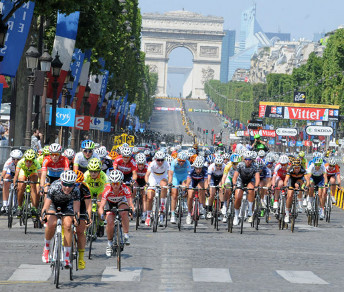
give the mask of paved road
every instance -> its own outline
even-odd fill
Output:
[[[154,110],[151,119],[150,129],[159,132],[163,134],[169,134],[184,135],[183,143],[192,143],[192,138],[187,135],[185,131],[185,128],[182,123],[182,117],[180,111]],[[171,99],[156,99],[155,103],[155,107],[164,107],[169,108],[176,107],[180,107],[179,103],[175,100]]]
[[[226,232],[224,225],[220,224],[220,231],[216,232],[208,221],[202,220],[198,231],[195,235],[190,227],[184,225],[180,233],[174,224],[164,230],[160,229],[154,235],[150,229],[142,228],[136,232],[131,225],[131,246],[125,248],[122,264],[124,270],[120,273],[116,272],[114,258],[107,259],[105,255],[106,238],[98,239],[94,245],[94,257],[91,261],[87,260],[87,269],[78,272],[74,281],[69,282],[67,270],[61,273],[61,290],[90,291],[95,289],[103,291],[115,290],[120,291],[280,291],[341,291],[344,284],[343,270],[344,254],[344,234],[343,230],[344,220],[344,211],[336,208],[333,213],[331,225],[321,221],[318,228],[309,227],[306,223],[304,214],[299,216],[294,235],[288,230],[279,231],[274,218],[269,224],[263,223],[258,232],[247,225],[242,236],[237,228],[230,234]],[[41,253],[43,245],[43,231],[31,228],[26,236],[24,230],[16,224],[12,230],[7,229],[6,217],[0,217],[0,291],[18,291],[21,287],[24,291],[53,290],[49,266],[41,264]]]

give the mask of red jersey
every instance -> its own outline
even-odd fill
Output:
[[[42,171],[47,171],[47,175],[53,177],[60,177],[60,175],[63,171],[68,170],[69,170],[69,161],[67,157],[61,155],[56,163],[53,162],[50,156],[50,155],[46,156],[45,157],[42,164]]]
[[[289,167],[282,168],[282,165],[279,163],[278,163],[275,168],[274,171],[274,175],[278,176],[279,177],[283,180],[284,180],[287,173],[287,168]]]
[[[119,170],[125,175],[131,174],[133,171],[137,171],[137,165],[134,159],[132,158],[130,159],[128,163],[124,163],[122,155],[120,155],[114,160],[113,165],[114,169],[118,169]]]
[[[337,164],[334,166],[330,166],[329,163],[326,163],[325,166],[326,171],[328,176],[333,176],[339,174],[340,174],[340,170],[338,164]]]
[[[106,200],[110,203],[114,204],[120,202],[127,202],[128,199],[131,198],[131,192],[129,188],[129,187],[124,184],[122,184],[117,194],[115,194],[110,184],[106,184],[105,188],[102,195],[102,200]]]
[[[143,166],[145,167],[141,170],[140,171],[137,167],[137,175],[138,179],[144,179],[146,173],[148,169],[148,165],[147,163]]]

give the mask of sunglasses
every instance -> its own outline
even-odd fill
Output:
[[[221,165],[223,164],[217,164],[214,166],[219,167],[223,166]]]
[[[130,158],[132,156],[123,156],[123,158]]]
[[[252,159],[250,158],[245,158],[246,161],[252,161]]]
[[[238,162],[233,162],[232,165],[238,165]]]
[[[93,153],[93,150],[85,149],[87,150],[83,150],[83,152],[88,153]]]
[[[118,182],[115,182],[117,183],[112,183],[110,184],[114,186],[118,186],[122,183]]]
[[[157,162],[163,162],[165,160],[163,159],[157,159]]]
[[[59,155],[61,154],[53,153],[55,154],[50,154],[50,156],[55,157],[61,156]]]
[[[88,171],[91,173],[97,173],[97,174],[101,171],[99,170],[95,171]]]
[[[75,183],[68,183],[62,182],[62,186],[67,187],[69,187],[70,188],[75,186]]]
[[[321,166],[323,164],[319,163],[316,163],[315,166]]]

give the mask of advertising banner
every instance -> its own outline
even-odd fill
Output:
[[[105,129],[104,128],[104,118],[91,117],[90,129],[101,130]]]
[[[104,127],[102,131],[105,132],[110,132],[111,130],[111,122],[107,121],[104,122]]]
[[[296,136],[298,132],[297,129],[293,128],[277,128],[276,130],[276,134],[280,136],[292,136],[290,137]]]
[[[294,92],[294,103],[305,103],[306,101],[306,92]]]
[[[333,129],[332,127],[324,126],[307,126],[305,130],[308,135],[315,136],[329,136],[333,134]]]
[[[57,108],[56,111],[56,126],[63,126],[70,127],[74,127],[75,121],[75,117],[76,111],[75,109],[65,108]],[[52,107],[50,107],[49,121],[49,125],[51,125],[52,111]]]
[[[75,124],[75,128],[79,130],[83,130],[88,131],[90,128],[90,123],[91,117],[89,116],[81,116],[77,115],[76,118]]]
[[[258,134],[263,137],[268,137],[272,138],[276,137],[276,131],[274,130],[251,130],[247,131],[244,131],[244,136],[253,136],[257,134]],[[238,130],[237,134],[239,132]]]

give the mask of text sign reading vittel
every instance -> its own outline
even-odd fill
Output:
[[[276,134],[279,136],[292,136],[292,137],[296,136],[298,132],[297,133],[297,129],[293,128],[279,128],[277,129],[276,130]]]
[[[325,136],[329,136],[333,134],[333,129],[332,127],[322,126],[310,126],[306,127],[306,130],[305,130],[308,135]]]

